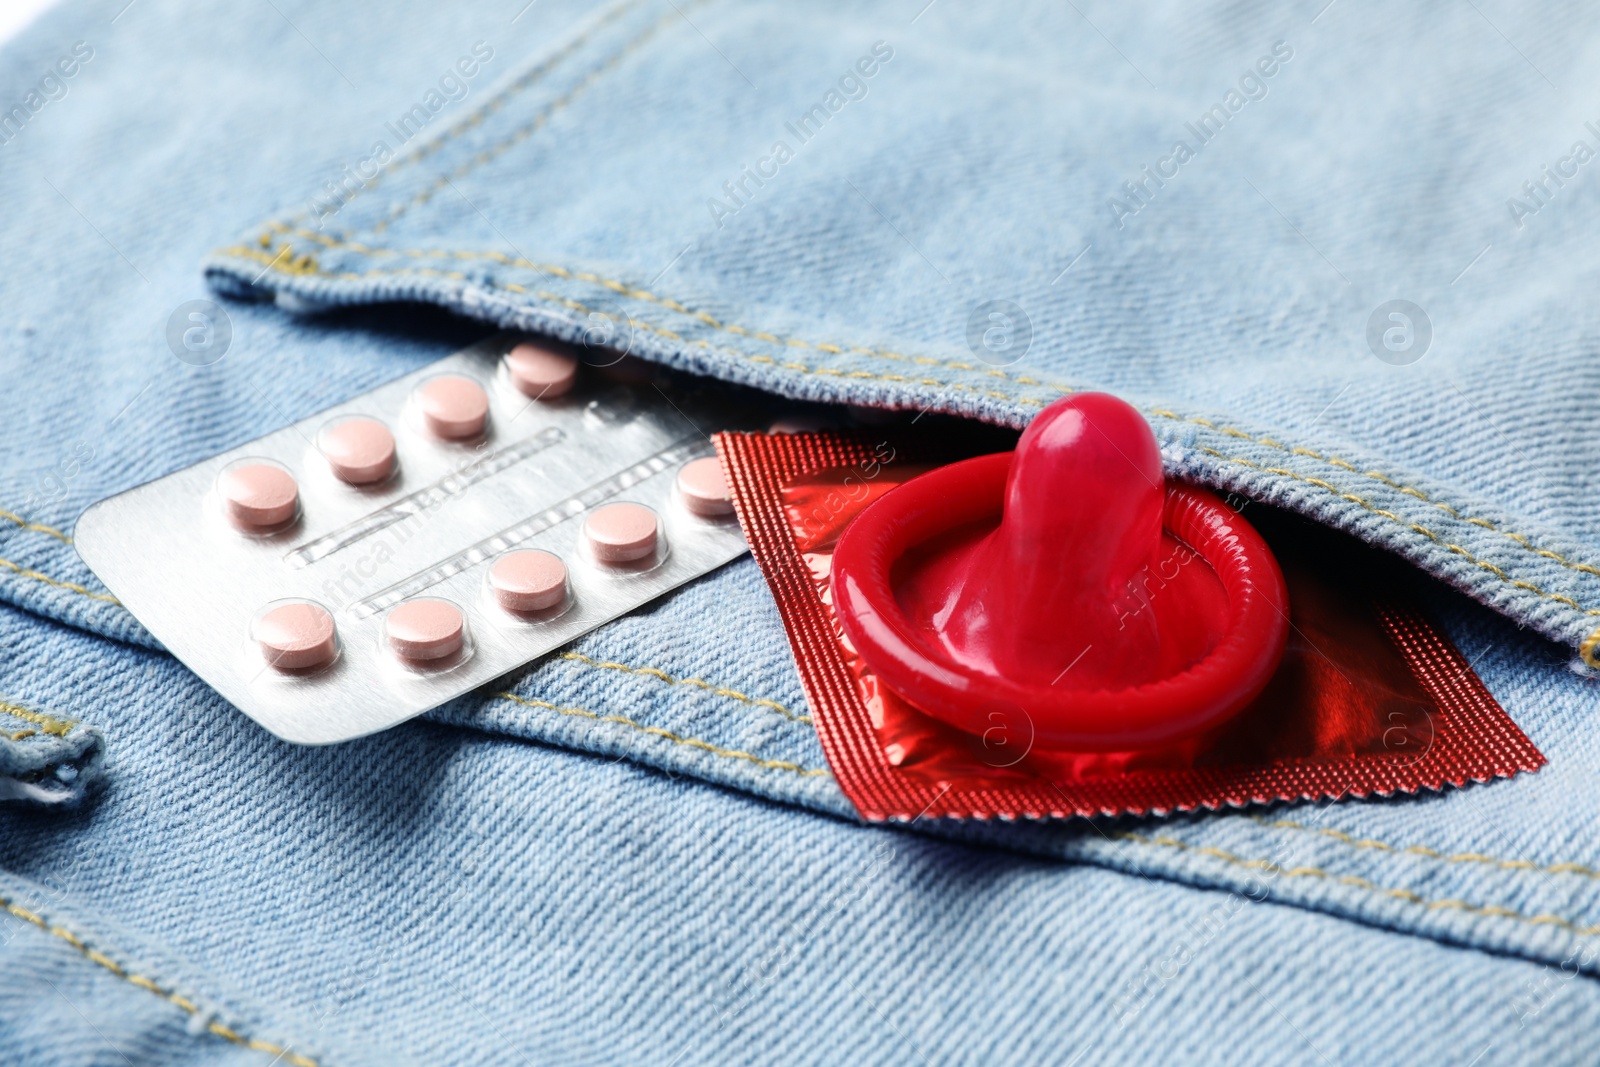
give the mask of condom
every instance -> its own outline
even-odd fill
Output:
[[[988,706],[999,699],[1027,710],[1036,744],[1056,748],[1109,751],[1156,746],[1208,731],[1238,713],[1263,689],[1279,663],[1288,631],[1289,603],[1281,573],[1269,547],[1237,512],[1208,491],[1182,485],[1166,486],[1155,438],[1139,413],[1114,396],[1086,392],[1051,404],[1027,429],[1014,452],[973,458],[921,474],[863,510],[840,541],[831,574],[833,601],[845,632],[873,673],[917,708],[967,732],[984,732]]]
[[[1162,478],[1158,539],[1123,558],[1100,558],[1103,604],[1087,609],[1053,599],[1064,594],[1047,572],[1022,590],[994,589],[1018,578],[993,561],[1017,547],[994,544],[1009,505],[1005,487],[1060,494],[1054,504],[1068,519],[1074,507],[1094,519],[1074,543],[1038,519],[1056,567],[1067,567],[1114,527],[1151,537],[1150,493],[1118,513],[1048,476],[1036,483],[992,438],[909,427],[872,433],[720,434],[714,437],[741,524],[782,617],[822,748],[841,789],[866,820],[940,817],[1011,819],[1154,813],[1414,793],[1533,771],[1546,762],[1422,608],[1418,573],[1382,551],[1286,511]],[[1241,664],[1232,688],[1173,690],[1173,702],[1132,716],[1098,694],[1140,692],[1184,677],[1207,662]],[[913,654],[906,659],[882,656],[861,605],[890,614]],[[1284,617],[1234,604],[1224,576],[1248,568],[1257,607],[1282,606]],[[951,623],[965,603],[993,604],[989,626]],[[894,673],[919,659],[948,670],[931,682]],[[876,590],[850,589],[851,569],[875,578]],[[1132,455],[1135,475],[1151,474],[1152,455]],[[1232,634],[1247,655],[1218,660]],[[1204,640],[1182,633],[1184,620],[1203,622]],[[1040,689],[1057,691],[1058,704],[1031,702]],[[1127,483],[1127,471],[1100,471],[1102,477]],[[887,529],[864,526],[876,512]],[[1090,471],[1109,465],[1103,449]]]

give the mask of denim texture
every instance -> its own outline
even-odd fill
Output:
[[[1568,663],[1589,630],[1595,508],[1586,458],[1589,318],[1581,212],[1593,209],[1580,176],[1508,236],[1505,200],[1584,128],[1542,77],[1581,94],[1595,15],[1578,7],[1391,10],[1346,0],[1322,12],[1261,5],[986,9],[740,4],[582,6],[392,5],[381,17],[336,7],[68,3],[0,53],[0,102],[19,100],[81,39],[96,55],[0,149],[11,222],[0,230],[0,355],[6,375],[0,505],[0,779],[34,789],[0,808],[0,1058],[28,1063],[797,1062],[1472,1062],[1588,1062],[1578,1035],[1600,1022],[1595,683]],[[75,558],[70,529],[81,508],[436,360],[496,323],[575,336],[588,308],[625,312],[642,355],[796,396],[965,413],[1017,424],[1055,394],[1045,381],[1118,390],[1149,411],[1171,470],[1290,506],[1394,549],[1476,599],[1436,586],[1431,605],[1492,690],[1552,762],[1538,773],[1437,795],[1140,821],[860,827],[827,772],[770,595],[744,559],[518,674],[384,735],[321,751],[286,746],[255,727],[163,652]],[[430,151],[320,220],[257,226],[300,210],[482,39],[495,54],[428,125]],[[1296,50],[1217,140],[1117,230],[1104,203],[1281,38]],[[717,227],[705,203],[881,39],[895,53],[771,182]],[[1409,367],[1381,363],[1366,346],[1367,315],[1395,295],[1428,305],[1434,347]],[[1024,362],[991,368],[963,340],[972,304],[1012,299],[1033,321]],[[210,297],[225,308],[232,347],[212,365],[179,362],[164,335],[174,308]]]
[[[422,720],[349,745],[309,749],[282,744],[236,714],[166,655],[119,646],[3,609],[0,635],[46,630],[71,680],[54,684],[65,703],[110,690],[160,694],[106,709],[104,727],[118,743],[116,779],[95,804],[76,813],[10,811],[0,841],[0,895],[7,899],[0,1025],[8,1054],[26,1063],[118,1062],[107,1042],[139,1062],[269,1062],[282,1052],[321,1064],[681,1062],[1070,1062],[1313,1062],[1468,1061],[1492,1043],[1500,1062],[1583,1062],[1573,1038],[1600,1018],[1595,981],[1563,971],[1589,965],[1567,940],[1542,964],[1392,932],[1416,905],[1346,898],[1363,923],[1292,906],[1291,885],[1314,879],[1257,870],[1234,891],[1208,887],[1220,860],[1173,869],[1168,850],[1079,826],[1069,838],[1122,852],[1084,865],[1047,856],[1040,836],[986,831],[975,842],[854,824],[652,766],[643,744],[622,759],[512,741],[487,718],[472,729]],[[1443,892],[1453,865],[1411,855],[1380,869],[1383,855],[1235,819],[1205,839],[1190,824],[1137,827],[1144,834],[1226,842],[1252,858],[1325,862],[1342,877],[1409,878]],[[1504,871],[1480,893],[1513,887],[1561,908],[1580,876]],[[621,691],[593,709],[663,721]],[[1412,820],[1406,832],[1435,842],[1451,819]],[[48,685],[43,666],[4,677],[11,687]],[[1328,824],[1354,829],[1366,806],[1339,808]],[[1492,941],[1507,919],[1476,917],[1478,936]],[[266,1047],[242,1059],[239,1041]]]
[[[911,25],[896,5],[709,4],[680,16],[673,6],[621,3],[579,52],[410,164],[404,157],[332,215],[306,214],[303,195],[209,260],[213,282],[228,292],[283,295],[298,309],[396,299],[427,300],[496,323],[576,335],[594,310],[629,317],[637,351],[667,363],[804,397],[956,412],[1019,425],[1064,390],[1106,388],[1146,410],[1175,472],[1294,508],[1390,549],[1574,650],[1600,630],[1600,573],[1580,402],[1596,323],[1581,297],[1582,217],[1600,194],[1576,177],[1538,215],[1512,217],[1506,202],[1582,136],[1600,154],[1585,114],[1472,9],[1430,4],[1375,18],[1353,5],[1320,19],[1280,5],[1169,5],[1083,15],[1051,4],[984,14],[933,8]],[[1599,15],[1563,4],[1526,21],[1577,101]],[[1409,365],[1392,366],[1369,351],[1369,319],[1395,297],[1423,303],[1432,339]],[[1031,345],[984,359],[965,344],[972,309],[997,298],[1018,304],[1030,322]],[[1186,128],[1264,58],[1285,54],[1262,99],[1239,110],[1206,147]],[[790,127],[881,40],[894,56],[804,144]],[[1202,151],[1134,216],[1107,209],[1142,167],[1185,138]],[[731,217],[706,206],[784,139],[796,156]],[[1424,35],[1448,62],[1417,63],[1410,44]],[[1498,388],[1511,358],[1526,388]]]

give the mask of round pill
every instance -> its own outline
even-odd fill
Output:
[[[522,393],[535,399],[554,399],[570,391],[576,379],[578,364],[576,359],[548,346],[531,343],[521,343],[512,348],[505,358],[505,363],[510,379]]]
[[[442,376],[426,383],[417,391],[417,399],[425,427],[435,436],[449,440],[468,440],[479,436],[485,428],[488,412],[488,397],[485,391],[476,381],[461,376]]]
[[[317,605],[305,603],[289,603],[270,609],[257,620],[254,636],[270,666],[282,670],[301,670],[321,667],[332,661],[336,653],[335,623],[329,612]]]
[[[394,469],[396,450],[395,439],[385,424],[369,418],[351,418],[329,427],[322,433],[320,449],[336,477],[351,485],[366,485],[386,480]]]
[[[719,461],[714,457],[704,457],[692,461],[680,469],[677,478],[677,485],[685,505],[692,513],[705,517],[719,517],[731,514],[734,510],[730,492]]]
[[[548,552],[537,550],[514,551],[500,558],[490,570],[489,581],[497,603],[507,611],[520,612],[544,611],[559,606],[566,598],[566,567],[558,557]]]
[[[622,563],[640,560],[652,554],[656,547],[658,528],[656,516],[650,509],[634,503],[616,503],[599,508],[588,517],[583,528],[585,538],[595,558],[604,563]]]
[[[405,660],[426,662],[450,657],[461,649],[465,630],[464,614],[454,605],[437,599],[418,599],[402,603],[390,611],[385,622],[385,634],[392,649]]]
[[[270,528],[283,524],[294,517],[298,500],[297,484],[293,476],[281,468],[267,463],[249,463],[225,470],[218,479],[217,488],[230,517],[238,523],[251,528]]]

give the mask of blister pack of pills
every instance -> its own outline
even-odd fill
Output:
[[[557,344],[498,334],[406,377],[195,465],[95,504],[78,520],[75,547],[100,579],[169,650],[242,711],[281,738],[300,743],[335,743],[385,729],[495,679],[747,551],[707,430],[736,425],[734,410],[695,389],[664,388],[631,360],[602,368]]]

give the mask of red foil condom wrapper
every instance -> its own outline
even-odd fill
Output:
[[[1405,566],[1361,542],[1275,509],[1233,498],[1278,556],[1290,594],[1291,631],[1282,663],[1261,696],[1212,735],[1160,752],[1078,753],[1048,750],[1035,744],[1026,710],[996,702],[983,734],[961,732],[917,710],[881,684],[844,637],[830,601],[832,549],[854,516],[893,488],[938,464],[981,452],[898,431],[887,439],[828,433],[762,435],[723,433],[715,438],[742,527],[779,607],[826,758],[842,790],[866,820],[908,820],[920,817],[1029,818],[1160,813],[1261,803],[1410,793],[1535,770],[1546,760],[1488,692],[1463,656],[1419,608]],[[1152,575],[1151,595],[1159,597],[1162,575]]]

